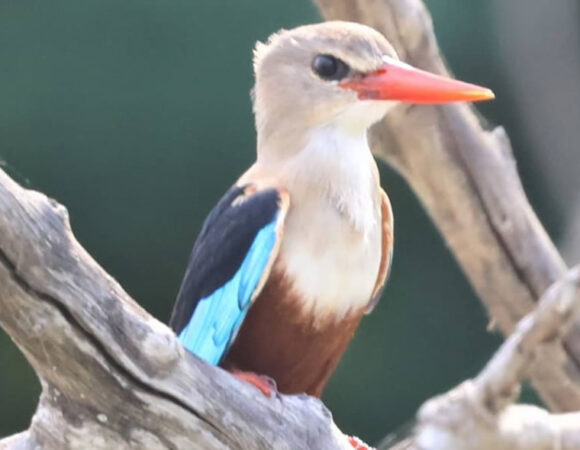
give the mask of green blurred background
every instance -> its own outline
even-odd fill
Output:
[[[23,185],[44,192],[68,207],[74,231],[81,243],[146,309],[166,322],[194,239],[206,214],[234,179],[253,161],[255,141],[249,91],[252,85],[251,53],[255,40],[264,40],[273,31],[319,20],[316,8],[308,1],[102,0],[94,3],[84,0],[1,0],[0,5],[0,165]],[[475,374],[500,342],[500,337],[486,333],[486,315],[436,230],[402,179],[390,169],[381,165],[383,184],[390,196],[396,216],[397,231],[394,270],[377,312],[365,319],[363,325],[323,397],[342,429],[373,442],[411,418],[421,401]],[[533,65],[536,59],[519,60],[512,55],[534,50],[522,37],[520,48],[513,31],[534,33],[538,26],[532,19],[515,27],[508,17],[517,11],[500,1],[428,1],[444,53],[457,77],[492,87],[499,99],[480,108],[492,123],[504,125],[512,138],[522,178],[534,206],[554,239],[565,235],[569,220],[557,180],[564,176],[546,169],[544,146],[550,145],[551,158],[560,161],[558,150],[574,159],[576,141],[544,142],[529,130],[534,122],[526,116],[529,98],[519,81],[527,62]],[[7,336],[0,332],[0,436],[27,428],[40,387],[31,369]],[[551,88],[567,96],[562,82]],[[555,170],[566,170],[571,162],[565,159]],[[551,31],[562,33],[561,21]],[[577,124],[571,123],[568,131],[576,133]],[[563,56],[572,65],[579,61]]]

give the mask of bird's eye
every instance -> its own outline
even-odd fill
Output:
[[[324,80],[340,80],[346,77],[350,71],[350,67],[341,60],[331,55],[325,54],[320,54],[314,58],[311,65],[312,69],[318,76]]]

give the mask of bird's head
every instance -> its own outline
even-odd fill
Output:
[[[254,91],[254,107],[259,140],[279,134],[291,135],[301,129],[306,130],[329,124],[335,124],[353,132],[365,131],[371,125],[382,118],[392,106],[399,102],[438,104],[456,101],[473,101],[491,99],[494,95],[489,89],[428,73],[400,62],[392,46],[380,33],[364,25],[336,21],[303,26],[288,31],[284,30],[271,36],[266,44],[257,43],[254,53],[254,68],[256,81]]]

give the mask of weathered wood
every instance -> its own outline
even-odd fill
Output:
[[[41,194],[23,189],[0,170],[0,324],[23,352],[41,380],[42,396],[28,432],[0,442],[1,449],[33,449],[38,443],[42,449],[114,449],[135,448],[160,449],[273,449],[334,449],[348,446],[346,439],[335,426],[327,409],[315,398],[304,396],[281,396],[269,399],[248,384],[239,381],[222,370],[205,364],[182,349],[173,333],[141,308],[123,290],[80,246],[71,232],[65,208]]]
[[[497,325],[507,337],[517,322],[531,309],[544,290],[565,273],[566,266],[530,206],[521,185],[507,135],[501,127],[487,132],[472,106],[458,104],[435,107],[401,107],[391,113],[371,130],[370,139],[374,154],[396,168],[411,186],[431,216],[489,313],[493,325]],[[316,0],[324,18],[356,21],[372,26],[386,35],[402,59],[416,66],[436,73],[447,74],[433,31],[431,19],[422,0]],[[552,410],[569,411],[580,409],[580,328],[577,324],[557,351],[544,355],[543,362],[533,369],[531,379],[539,394]]]
[[[412,436],[397,444],[392,445],[387,442],[379,446],[379,450],[489,450],[531,450],[580,449],[580,412],[552,414],[537,406],[513,404],[519,395],[521,384],[531,363],[538,357],[540,348],[549,350],[560,344],[562,337],[576,318],[580,309],[580,265],[568,272],[564,278],[550,287],[539,301],[536,309],[521,320],[512,334],[504,343],[476,378],[465,381],[450,391],[427,401],[420,408],[416,427]]]

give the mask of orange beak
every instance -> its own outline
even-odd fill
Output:
[[[464,82],[448,78],[424,71],[390,58],[385,58],[385,63],[377,70],[368,74],[339,83],[341,87],[356,91],[360,100],[387,100],[426,104],[437,104],[455,102],[471,102],[495,99],[495,95],[490,89]]]

